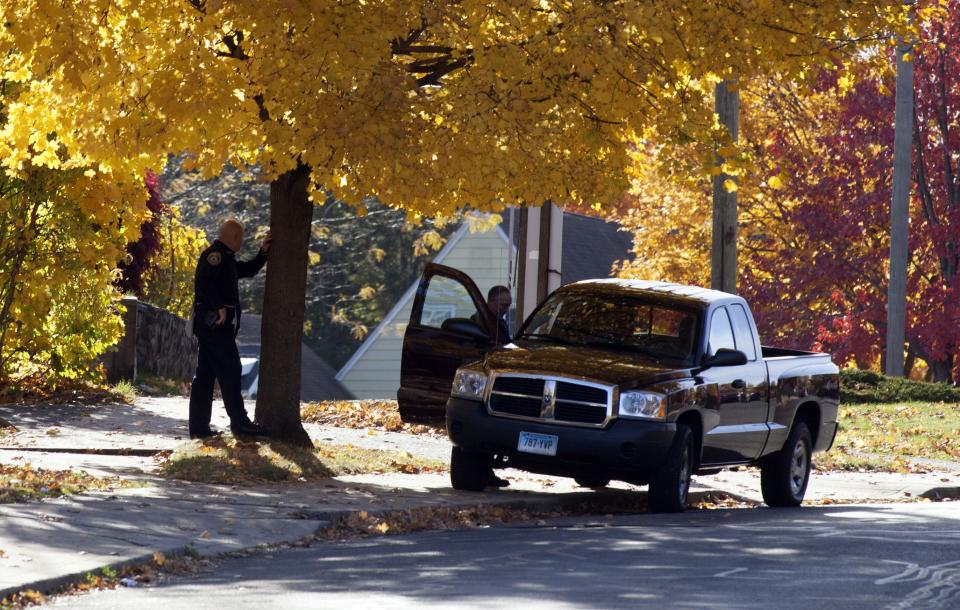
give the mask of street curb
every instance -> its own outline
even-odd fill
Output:
[[[296,538],[279,540],[209,553],[198,552],[191,543],[162,549],[154,549],[144,554],[110,563],[83,571],[17,585],[0,590],[0,602],[11,596],[32,590],[47,596],[63,592],[72,585],[83,582],[88,574],[100,574],[104,568],[120,572],[125,568],[148,564],[153,565],[155,553],[160,552],[169,560],[188,555],[199,558],[218,557],[233,553],[240,553],[255,550],[265,545],[289,544],[303,539],[300,533]],[[525,509],[561,509],[593,500],[624,498],[644,493],[631,490],[612,489],[599,492],[569,492],[550,497],[543,497],[498,501],[487,498],[479,502],[425,504],[404,509],[366,510],[370,516],[381,518],[435,508],[447,508],[453,510],[466,510],[499,507],[516,510]],[[301,520],[318,521],[315,534],[340,521],[361,513],[363,509],[304,512]],[[716,490],[699,490],[690,492],[690,503],[694,503],[705,495],[721,493],[742,502],[755,504],[755,501],[739,494]]]
[[[146,564],[153,564],[156,552],[162,553],[166,558],[177,558],[186,555],[192,546],[188,544],[162,550],[158,549],[135,557],[124,559],[87,570],[49,578],[10,587],[0,590],[0,602],[11,596],[28,591],[35,591],[45,595],[53,594],[61,591],[69,586],[83,582],[88,574],[99,574],[105,569],[120,571],[128,567]]]
[[[166,449],[124,448],[83,448],[61,447],[32,447],[0,446],[0,451],[32,453],[75,454],[82,455],[98,455],[124,457],[151,457],[161,453],[170,451],[172,450]]]

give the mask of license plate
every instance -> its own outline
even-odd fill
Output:
[[[526,432],[520,432],[518,444],[518,451],[527,453],[551,456],[556,456],[558,444],[558,437],[554,435],[539,434]]]

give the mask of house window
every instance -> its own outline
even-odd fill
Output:
[[[421,319],[421,325],[426,326],[441,328],[444,322],[453,318],[466,318],[476,320],[477,310],[470,295],[464,286],[455,280],[442,276],[434,276],[430,281],[425,298]]]

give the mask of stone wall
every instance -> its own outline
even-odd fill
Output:
[[[134,298],[128,297],[122,300],[127,309],[124,315],[125,335],[118,344],[105,355],[104,362],[109,382],[114,383],[123,379],[134,380],[138,374],[146,374],[169,379],[182,380],[192,380],[196,364],[197,340],[187,328],[187,321],[169,312]]]

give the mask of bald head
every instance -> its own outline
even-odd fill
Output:
[[[244,227],[240,222],[234,219],[228,219],[220,225],[219,230],[218,239],[229,248],[235,252],[239,251],[243,244],[244,234]]]

